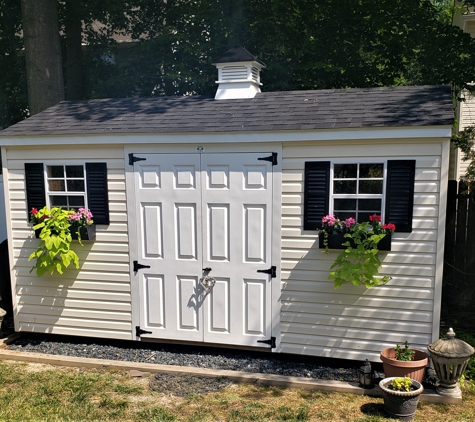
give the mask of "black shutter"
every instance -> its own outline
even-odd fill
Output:
[[[107,168],[106,163],[86,163],[87,196],[88,200],[88,206],[93,215],[93,220],[95,224],[103,224],[107,225],[110,223],[109,212],[107,177]]]
[[[396,232],[412,232],[413,209],[414,199],[415,161],[416,160],[389,160],[387,164],[387,177],[385,215],[385,223],[393,223],[396,227]]]
[[[329,194],[330,172],[330,162],[323,161],[321,162],[306,162],[305,167],[304,207],[304,230],[314,230],[321,227],[322,218],[328,214],[329,208]]]
[[[25,174],[26,190],[28,213],[34,208],[40,209],[46,206],[45,188],[44,173],[44,167],[43,163],[25,163]]]

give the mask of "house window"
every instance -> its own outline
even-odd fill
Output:
[[[76,209],[82,207],[87,207],[85,170],[83,165],[46,165],[46,173],[47,201],[50,207],[61,207],[65,209]]]
[[[326,215],[332,213],[343,219],[353,217],[360,221],[369,221],[369,216],[376,213],[382,215],[384,223],[395,223],[398,232],[411,232],[413,215],[415,168],[416,160],[393,160],[374,162],[367,160],[356,163],[343,163],[339,160],[333,163],[329,161],[311,161],[305,163],[304,186],[304,201],[303,226],[304,230],[314,230],[321,227],[321,219]]]
[[[72,163],[68,164],[44,163],[25,163],[25,178],[27,202],[27,212],[33,208],[41,209],[45,206],[53,207],[72,208],[86,207],[90,209],[95,223],[106,225],[110,224],[108,191],[107,174],[107,164],[103,162],[91,162],[82,164]]]
[[[383,215],[384,189],[384,179],[385,163],[380,162],[378,163],[334,163],[332,167],[332,192],[330,206],[332,213],[342,220],[352,217],[358,222],[369,221],[369,216],[374,214]]]

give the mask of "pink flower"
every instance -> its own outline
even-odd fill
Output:
[[[326,223],[330,226],[332,226],[334,225],[336,220],[334,216],[332,215],[328,215],[322,218],[322,223]]]
[[[355,219],[351,217],[349,218],[347,218],[344,222],[345,226],[348,228],[350,228],[350,226],[356,223]]]
[[[38,212],[39,211],[35,208],[32,208],[31,210],[31,214],[36,215]]]

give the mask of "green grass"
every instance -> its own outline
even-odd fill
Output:
[[[252,421],[282,421],[381,422],[391,421],[384,413],[382,399],[354,395],[260,386],[251,384],[239,384],[215,393],[204,395],[192,394],[183,398],[155,392],[148,387],[149,378],[132,378],[125,373],[55,367],[43,365],[8,362],[0,362],[0,421],[161,421],[184,421],[188,422],[217,421],[243,422]],[[464,404],[460,406],[420,403],[414,422],[472,422],[475,418],[475,389],[464,391]]]

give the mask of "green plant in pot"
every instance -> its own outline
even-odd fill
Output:
[[[421,350],[410,348],[409,344],[406,340],[403,346],[396,345],[396,347],[387,348],[381,351],[380,358],[382,360],[385,377],[408,377],[422,383],[428,361],[428,354]]]
[[[392,417],[403,420],[412,420],[415,414],[420,395],[424,390],[421,383],[408,377],[389,377],[380,381],[379,385],[383,394],[384,406],[385,411]]]
[[[320,232],[323,236],[324,253],[328,253],[330,234],[343,234],[343,241],[341,245],[345,248],[336,258],[330,269],[329,279],[333,280],[335,289],[346,283],[351,283],[357,286],[363,285],[368,288],[381,285],[392,279],[388,276],[378,276],[378,272],[382,264],[378,256],[379,244],[385,237],[393,234],[396,228],[392,223],[384,224],[381,223],[381,216],[375,214],[370,217],[370,222],[357,223],[354,218],[349,218],[344,221],[340,220],[334,216],[330,215],[323,217],[322,222],[322,228]]]
[[[35,270],[38,277],[46,273],[53,274],[56,272],[63,275],[64,270],[73,264],[77,270],[79,267],[79,256],[71,249],[72,239],[71,230],[76,213],[72,210],[66,210],[56,207],[51,208],[45,207],[39,210],[33,208],[30,213],[30,222],[34,225],[33,228],[39,235],[40,242],[35,252],[31,253],[28,260],[36,260],[34,265],[30,272]]]

